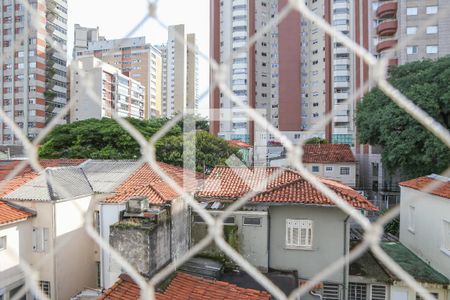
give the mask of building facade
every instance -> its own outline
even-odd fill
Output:
[[[46,40],[46,36],[54,40],[62,50],[66,52],[67,34],[67,1],[59,0],[49,2],[44,0],[29,1],[31,6],[36,10],[41,22],[36,23],[39,28],[27,25],[32,23],[31,16],[22,4],[9,0],[2,0],[0,7],[0,14],[2,21],[0,25],[0,43],[3,65],[0,69],[0,98],[2,107],[5,111],[25,133],[30,139],[35,138],[44,127],[46,123],[56,115],[67,102],[66,54],[59,52]],[[6,124],[2,122],[0,128],[0,143],[4,145],[12,145],[20,143]]]
[[[89,43],[98,41],[105,40],[105,38],[99,35],[99,27],[93,28],[89,28],[80,26],[79,24],[75,24],[74,29],[74,47],[72,55],[74,59],[78,56],[81,56],[84,52],[88,50]]]
[[[197,108],[198,96],[198,55],[194,50],[196,46],[196,38],[194,33],[187,34],[183,24],[173,25],[168,27],[168,37],[167,44],[159,46],[162,53],[163,61],[163,97],[162,106],[163,116],[170,118],[181,112],[183,112],[187,109],[193,109]]]
[[[221,63],[231,63],[231,67],[228,71],[227,84],[232,92],[246,104],[257,110],[274,126],[295,143],[314,136],[325,138],[334,143],[356,145],[356,133],[353,120],[356,102],[348,101],[352,93],[363,85],[364,80],[368,80],[368,67],[348,49],[334,39],[328,36],[316,25],[300,17],[299,13],[293,11],[268,33],[262,36],[249,51],[237,51],[248,43],[249,37],[266,25],[271,19],[283,9],[287,2],[283,0],[255,1],[238,0],[226,2],[215,0],[211,2],[211,57]],[[210,92],[210,107],[221,111],[211,116],[212,121],[211,132],[226,139],[237,139],[255,145],[255,154],[265,158],[265,154],[257,150],[258,146],[265,147],[268,142],[273,142],[274,138],[248,120],[245,111],[240,110],[232,101],[217,89]],[[368,17],[369,7],[367,1],[312,1],[306,1],[307,6],[315,13],[323,17],[337,29],[360,44],[368,48]],[[330,124],[317,126],[324,116],[331,111],[335,111],[335,116]],[[211,74],[211,83],[214,83],[214,74]]]
[[[129,77],[141,83],[145,88],[144,114],[145,118],[157,117],[161,115],[162,83],[162,62],[161,53],[159,49],[150,44],[146,43],[145,37],[132,38],[112,40],[101,40],[89,42],[87,51],[81,51],[76,53],[76,58],[88,55],[92,55],[113,66],[125,73],[129,73]]]
[[[144,107],[145,87],[137,81],[122,73],[119,69],[108,64],[92,56],[86,56],[73,61],[70,68],[71,100],[75,104],[71,107],[70,116],[70,121],[73,122],[93,118],[99,119],[105,117],[111,118],[114,112],[121,117],[130,117],[140,119],[144,119]],[[85,88],[83,80],[88,80],[96,97],[93,99],[89,91]]]

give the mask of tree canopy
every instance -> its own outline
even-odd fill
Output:
[[[314,137],[307,139],[305,142],[305,144],[327,144],[329,143],[327,139],[323,139],[319,137]]]
[[[382,146],[382,163],[391,174],[399,170],[403,177],[411,178],[444,171],[450,164],[450,150],[437,138],[397,105],[378,88],[375,88],[365,96],[357,108],[356,121],[360,142]],[[448,129],[450,125],[450,56],[433,61],[429,60],[415,62],[392,68],[389,74],[389,82],[438,122]]]
[[[91,119],[58,126],[45,139],[39,149],[39,157],[44,158],[80,158],[103,159],[138,159],[141,155],[139,144],[118,123],[111,119],[105,118],[100,120]],[[233,154],[240,157],[239,150],[224,140],[214,136],[208,132],[208,121],[196,118],[196,132],[187,134],[195,134],[196,157],[195,166],[197,171],[202,172],[219,164],[224,164],[225,160]],[[182,166],[184,146],[190,142],[184,144],[183,120],[176,125],[162,138],[156,143],[156,155],[158,160],[174,165]],[[128,120],[148,141],[168,120],[166,119],[137,120],[129,118]],[[186,141],[193,141],[192,136],[188,136]]]

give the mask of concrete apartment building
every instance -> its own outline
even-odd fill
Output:
[[[92,56],[86,56],[77,59],[72,62],[70,70],[70,99],[75,104],[71,107],[70,116],[70,121],[73,122],[93,118],[100,119],[104,117],[111,117],[114,111],[119,117],[130,117],[140,119],[144,119],[144,107],[145,87],[136,80],[129,77],[116,68]],[[91,94],[84,86],[83,80],[88,80],[96,96],[94,100]]]
[[[300,17],[299,13],[291,12],[279,25],[264,36],[249,51],[235,55],[228,76],[228,85],[235,95],[251,107],[256,109],[284,134],[295,143],[302,139],[314,136],[324,137],[335,143],[343,143],[355,146],[356,138],[353,120],[356,103],[344,103],[354,91],[358,89],[368,77],[368,68],[348,49],[323,33],[317,26]],[[227,2],[215,0],[211,2],[211,57],[222,63],[227,62],[231,54],[240,47],[245,46],[250,36],[264,25],[286,5],[287,1],[282,0],[256,1],[236,0]],[[369,9],[367,1],[312,1],[305,1],[309,8],[317,14],[325,17],[334,27],[359,43],[364,45],[368,44],[367,18]],[[220,109],[220,113],[215,116],[211,128],[213,133],[227,139],[237,139],[262,146],[274,139],[269,135],[256,133],[254,123],[248,121],[244,112],[240,110],[216,88],[210,95],[210,108]],[[325,115],[334,109],[336,115],[331,124],[309,132]],[[258,146],[254,153],[258,154]]]
[[[130,38],[111,40],[101,39],[88,41],[88,49],[84,51],[80,51],[76,52],[76,58],[84,56],[92,55],[113,66],[119,69],[124,73],[129,73],[129,77],[141,83],[146,89],[145,94],[144,117],[147,118],[157,117],[161,115],[162,88],[161,81],[162,83],[162,62],[161,53],[159,49],[145,41],[145,37]],[[75,34],[80,33],[83,37],[85,31],[80,30],[75,32]],[[77,35],[74,40],[78,40]]]
[[[13,119],[29,138],[35,138],[49,120],[60,111],[67,101],[66,54],[60,54],[44,40],[47,34],[64,49],[67,41],[67,1],[63,0],[48,1],[42,0],[33,1],[32,6],[37,9],[37,13],[41,21],[37,23],[38,30],[28,25],[32,21],[24,6],[16,1],[8,0],[1,0],[0,5],[0,43],[3,65],[0,69],[0,98],[2,107],[7,114]],[[16,145],[20,143],[6,124],[1,123],[0,130],[0,145]],[[23,39],[27,41],[21,45],[19,41]]]
[[[186,34],[184,24],[174,25],[168,27],[168,37],[167,44],[158,46],[162,53],[163,61],[163,88],[162,115],[169,118],[174,117],[177,113],[185,111],[185,109],[194,109],[197,107],[198,95],[198,57],[197,53],[188,47],[188,43],[196,48],[196,41],[195,34]]]
[[[72,55],[74,59],[78,56],[82,55],[86,51],[88,50],[89,43],[94,42],[105,40],[105,38],[99,35],[99,27],[93,28],[83,27],[78,24],[75,24],[74,29],[74,47]]]

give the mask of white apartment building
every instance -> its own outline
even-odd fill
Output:
[[[30,4],[37,12],[40,22],[36,23],[39,28],[28,25],[33,23],[30,15],[19,1],[3,0],[0,3],[0,49],[3,65],[0,69],[0,97],[2,108],[24,132],[31,139],[35,138],[44,127],[47,122],[56,115],[67,102],[66,54],[57,52],[53,46],[47,43],[46,35],[50,37],[65,51],[67,40],[67,0],[48,1],[44,0],[29,0]],[[21,144],[6,124],[0,123],[0,144],[5,145]],[[19,43],[22,39],[25,43]]]
[[[188,48],[188,43],[196,48],[196,43],[195,34],[186,34],[184,24],[168,26],[168,37],[167,44],[159,47],[163,53],[163,86],[164,88],[162,105],[163,116],[170,118],[180,112],[184,112],[186,108],[193,109],[197,108],[198,94],[198,56],[196,52]]]
[[[156,47],[146,42],[145,37],[135,37],[137,38],[116,39],[112,40],[100,39],[96,41],[88,41],[88,50],[77,52],[76,57],[92,55],[113,66],[119,69],[124,73],[129,73],[129,77],[141,83],[145,88],[144,114],[145,118],[157,117],[161,115],[162,89],[162,63],[161,51]]]
[[[88,51],[89,43],[94,42],[105,40],[105,38],[99,35],[99,27],[93,28],[83,27],[78,24],[75,24],[74,31],[74,43],[73,56],[74,60],[77,56],[83,55],[83,52]]]
[[[93,118],[100,119],[104,117],[112,117],[113,113],[117,113],[119,117],[128,117],[144,119],[144,107],[145,87],[137,81],[124,74],[119,69],[104,62],[92,56],[87,56],[76,59],[72,62],[70,70],[71,95],[71,100],[75,104],[71,107],[70,116],[70,121],[73,122]],[[85,87],[86,83],[90,85],[95,95],[94,99],[90,90]]]

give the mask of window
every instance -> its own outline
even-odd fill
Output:
[[[410,7],[408,8],[407,9],[407,15],[411,16],[412,15],[416,15],[418,14],[418,10],[417,7]]]
[[[413,26],[415,27],[407,27],[406,30],[407,35],[412,35],[416,34],[417,31],[417,27]]]
[[[43,293],[50,298],[51,294],[50,286],[50,282],[48,281],[40,281],[39,284],[39,286]]]
[[[7,238],[6,236],[2,236],[1,238],[0,236],[0,251],[6,250],[7,246]]]
[[[312,172],[319,172],[319,168],[320,170],[319,166],[312,166]]]
[[[426,29],[426,33],[429,34],[437,34],[438,30],[438,26],[428,26]]]
[[[340,175],[349,175],[350,173],[350,168],[348,167],[341,167],[340,170]]]
[[[333,171],[333,167],[328,166],[324,169],[328,172],[332,172]]]
[[[439,299],[439,297],[438,293],[431,293],[431,294],[435,299]],[[416,300],[423,300],[425,299],[420,296],[421,295],[416,294]]]
[[[341,299],[340,296],[340,289],[338,284],[334,284],[326,283],[323,286],[323,299],[326,300],[337,300]]]
[[[312,248],[313,231],[313,220],[286,219],[286,247]]]
[[[244,217],[243,220],[243,225],[261,226],[261,218],[257,217]]]
[[[202,217],[198,215],[194,215],[193,218],[194,223],[203,223],[205,222],[203,218]]]
[[[414,234],[415,226],[415,207],[413,206],[409,206],[408,219],[408,227],[409,231],[413,232]]]
[[[441,249],[449,255],[450,255],[450,221],[444,220],[443,223],[443,249]],[[0,248],[1,250],[1,246]]]
[[[224,220],[224,224],[235,224],[235,218],[233,217],[229,217]]]
[[[438,6],[427,6],[426,9],[426,14],[437,14],[438,10]]]
[[[348,294],[349,300],[366,300],[367,298],[367,285],[362,283],[349,283],[349,296]]]
[[[40,228],[34,227],[33,230],[33,234],[32,238],[33,242],[33,252],[47,252],[48,250],[49,236],[49,229],[47,228]]]
[[[426,49],[426,53],[429,54],[437,54],[438,52],[438,46],[436,45],[429,45],[431,46],[427,46]]]
[[[387,286],[381,285],[377,285],[373,284],[375,285],[371,285],[371,300],[387,300]]]
[[[416,46],[410,46],[408,47],[407,48],[407,54],[411,55],[412,54],[417,54],[418,50],[418,47]]]
[[[101,266],[100,262],[96,262],[97,270],[97,287],[100,288],[101,286]]]

